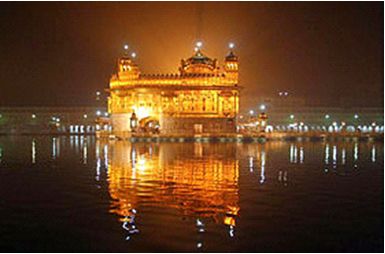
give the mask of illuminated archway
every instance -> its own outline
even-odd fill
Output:
[[[147,117],[146,117],[139,120],[139,126],[142,131],[147,132],[159,132],[160,126],[159,119],[155,117],[151,116]]]

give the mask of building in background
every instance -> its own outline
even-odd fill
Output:
[[[158,132],[166,134],[223,133],[234,133],[236,129],[236,117],[239,110],[238,63],[238,58],[232,51],[225,57],[224,64],[220,67],[217,60],[209,58],[201,52],[200,46],[198,43],[194,55],[186,60],[182,60],[179,69],[179,73],[154,75],[141,73],[139,68],[135,62],[135,53],[130,56],[127,51],[118,61],[118,71],[110,80],[108,108],[111,120],[112,132],[116,135],[132,132]]]
[[[381,133],[384,129],[384,112],[382,107],[355,107],[350,104],[346,104],[342,102],[337,105],[330,106],[308,99],[295,97],[286,92],[279,92],[277,96],[254,98],[254,107],[247,110],[243,110],[239,117],[241,126],[249,126],[256,122],[257,115],[262,112],[268,113],[268,120],[267,131],[298,131],[305,132],[310,131],[333,132],[339,132],[343,131],[352,132],[374,132]]]
[[[97,124],[96,120],[108,116],[106,108],[102,107],[0,107],[0,134],[92,134],[99,129],[108,129],[108,125],[102,126]]]

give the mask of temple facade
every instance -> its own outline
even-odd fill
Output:
[[[126,54],[117,61],[117,73],[111,77],[109,87],[108,109],[110,116],[113,134],[132,132],[152,132],[166,134],[185,134],[189,135],[203,133],[234,133],[236,129],[236,118],[239,108],[238,63],[238,57],[231,51],[225,58],[221,67],[216,59],[212,59],[203,54],[197,47],[193,56],[187,59],[182,59],[178,73],[168,74],[142,74],[139,67],[135,62],[135,58]]]

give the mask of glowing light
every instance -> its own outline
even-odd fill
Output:
[[[124,50],[128,50],[129,48],[128,44],[125,44],[124,46]]]
[[[108,112],[105,112],[104,114],[107,118],[109,114],[108,113]]]
[[[262,104],[260,106],[260,110],[262,111],[266,110],[266,105]]]
[[[96,115],[99,116],[101,115],[101,111],[99,109],[97,112],[96,110]]]
[[[254,115],[254,111],[252,110],[250,110],[249,113],[250,115]]]
[[[200,41],[199,40],[196,44],[196,46],[199,50],[203,45],[204,44]]]
[[[330,115],[326,114],[325,117],[325,119],[329,119],[330,117]]]
[[[36,115],[34,114],[32,114],[32,118],[35,119],[36,117]]]
[[[143,118],[145,118],[149,116],[150,116],[151,112],[150,108],[145,107],[141,106],[142,107],[133,107],[133,109],[136,115],[139,120]]]
[[[137,54],[134,52],[132,52],[131,56],[132,58],[136,58]]]
[[[355,119],[358,119],[359,117],[358,113],[357,115],[356,113],[354,116]]]
[[[230,237],[234,237],[234,226],[230,225],[229,230],[229,235]]]
[[[96,95],[99,96],[100,96],[101,93],[98,91],[96,91]]]
[[[82,116],[86,119],[88,117],[87,114],[85,114]]]
[[[292,114],[290,115],[290,119],[294,119],[295,116]]]
[[[141,157],[138,158],[137,167],[140,171],[145,171],[146,169],[146,160],[144,156],[142,154]]]
[[[376,123],[374,122],[373,121],[372,126],[376,126]]]
[[[230,42],[228,46],[231,50],[232,49],[235,47],[235,44],[231,42]]]

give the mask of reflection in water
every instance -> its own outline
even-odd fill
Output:
[[[35,164],[36,162],[36,142],[34,138],[32,141],[32,150],[31,152],[32,164]]]
[[[335,145],[333,146],[333,150],[332,154],[333,152],[333,158],[332,156],[333,162],[332,162],[333,164],[333,168],[335,169],[337,166],[337,146]]]
[[[108,168],[108,176],[109,192],[112,199],[110,212],[119,215],[125,229],[129,232],[129,236],[139,232],[134,222],[137,208],[149,205],[164,208],[176,209],[184,215],[197,218],[196,223],[200,233],[205,232],[203,219],[210,218],[219,223],[223,223],[229,227],[229,234],[233,237],[239,208],[238,184],[239,170],[235,144],[220,145],[196,144],[138,144],[118,141],[104,144],[104,153],[105,163]],[[261,161],[261,181],[264,180],[265,153],[263,153]],[[111,157],[108,165],[108,157]]]
[[[135,223],[135,219],[136,213],[137,213],[135,209],[131,209],[130,211],[130,215],[126,216],[123,220],[122,228],[127,231],[127,235],[128,234],[125,239],[128,240],[130,240],[132,235],[138,234],[139,233],[139,229],[137,227]]]
[[[300,163],[303,164],[304,162],[304,149],[301,145],[300,150]]]
[[[83,144],[83,154],[82,152],[83,156],[83,164],[87,164],[87,157],[88,159],[87,150],[87,143],[86,140]]]
[[[105,145],[104,146],[104,150],[103,148],[104,156],[104,166],[108,171],[109,166],[108,168],[108,148],[107,144]]]
[[[101,162],[100,153],[100,145],[99,141],[97,141],[96,148],[95,148],[96,164],[96,174],[95,179],[96,181],[100,181]]]
[[[374,144],[372,145],[371,154],[371,161],[374,162],[376,161],[376,148]]]
[[[271,172],[265,167],[270,165],[268,158],[274,156],[275,151],[285,151],[289,155],[275,171],[278,182],[284,186],[288,186],[288,174],[295,177],[296,173],[291,174],[292,167],[286,167],[287,162],[300,165],[305,164],[305,152],[307,157],[306,161],[312,162],[316,159],[324,163],[324,171],[346,176],[354,172],[353,167],[357,167],[359,155],[359,143],[325,143],[324,147],[318,150],[309,149],[318,144],[306,143],[291,143],[288,148],[285,143],[276,143],[247,145],[231,144],[179,143],[134,143],[119,141],[111,141],[107,142],[97,141],[95,153],[96,157],[96,172],[95,178],[99,185],[102,167],[106,169],[109,194],[111,198],[110,205],[110,212],[119,216],[122,227],[126,233],[125,239],[129,240],[138,233],[143,225],[137,225],[136,218],[146,207],[163,209],[163,211],[177,211],[183,216],[190,217],[195,224],[197,236],[196,241],[196,248],[201,249],[204,245],[203,239],[210,221],[226,226],[226,232],[230,238],[235,237],[237,220],[240,211],[239,200],[239,163],[238,158],[243,158],[248,175],[257,175],[259,184],[267,184],[266,172]],[[368,148],[371,161],[376,161],[376,148],[374,144]],[[83,144],[83,159],[87,160],[87,142]]]
[[[355,167],[356,165],[357,160],[358,162],[359,156],[359,150],[358,143],[355,143],[354,146],[354,153],[353,158],[354,156]]]
[[[55,159],[56,159],[57,151],[57,145],[56,140],[58,140],[54,137],[52,140],[52,158]]]
[[[250,156],[249,159],[249,168],[250,172],[253,172],[254,170],[254,162],[253,164],[254,160],[254,157]]]
[[[60,156],[60,140],[62,139],[54,137],[52,139],[52,158],[55,159]]]
[[[346,163],[346,150],[347,149],[343,148],[341,154],[341,158],[342,162],[341,160],[342,165],[345,165]]]
[[[325,167],[324,171],[327,172],[328,172],[328,168],[330,153],[330,148],[328,143],[327,145],[326,143],[324,156],[325,160],[324,158]]]
[[[261,155],[261,167],[260,182],[261,184],[264,183],[265,179],[265,170],[266,158],[266,154],[264,148],[262,148]]]
[[[0,141],[0,173],[3,181],[0,187],[3,202],[2,211],[1,235],[7,236],[3,241],[11,251],[26,249],[37,250],[48,247],[53,251],[87,251],[91,246],[93,251],[139,252],[152,251],[243,251],[258,250],[266,252],[292,250],[302,246],[316,246],[302,251],[316,251],[323,243],[327,243],[322,250],[330,251],[353,250],[363,251],[363,246],[377,245],[375,252],[383,248],[383,233],[381,215],[383,211],[383,143],[363,142],[282,142],[217,144],[199,143],[130,143],[121,141],[99,140],[89,136],[82,138],[78,136],[61,137],[41,136],[1,136]],[[60,223],[66,225],[60,233],[67,238],[58,245],[50,243],[53,229]],[[36,242],[27,237],[39,233],[40,240]],[[81,214],[70,214],[75,207]],[[30,221],[40,223],[43,227],[38,227]],[[25,237],[20,237],[21,226]],[[308,243],[303,245],[304,238]]]
[[[283,183],[284,186],[287,186],[288,179],[287,175],[287,171],[286,170],[284,171],[280,170],[278,173],[278,181],[282,183]]]

